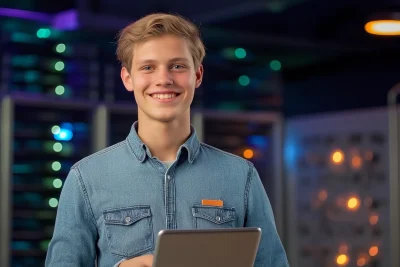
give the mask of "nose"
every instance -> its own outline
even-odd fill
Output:
[[[157,83],[156,81],[157,86],[163,86],[167,87],[173,84],[173,78],[168,68],[160,68],[158,69],[157,78]]]

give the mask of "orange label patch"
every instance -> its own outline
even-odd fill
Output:
[[[223,201],[221,200],[213,200],[203,199],[202,201],[202,205],[205,206],[209,206],[222,207],[223,205]]]

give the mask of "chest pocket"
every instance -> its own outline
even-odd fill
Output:
[[[224,228],[231,228],[235,227],[236,216],[235,212],[235,208],[227,207],[216,207],[196,205],[192,207],[193,221],[193,227],[196,229],[201,229]]]
[[[152,250],[154,246],[153,237],[153,233],[152,216],[150,206],[135,206],[109,210],[104,211],[103,215],[105,222],[105,228],[109,247],[112,254],[128,257],[134,257]]]

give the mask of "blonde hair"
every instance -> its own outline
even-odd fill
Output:
[[[192,55],[196,70],[202,62],[205,55],[205,48],[200,36],[200,32],[196,25],[181,16],[162,13],[156,13],[154,14],[148,15],[138,20],[124,28],[119,34],[117,45],[117,52],[116,50],[117,57],[123,67],[127,68],[129,72],[131,71],[133,55],[134,45],[144,42],[150,38],[164,35],[171,34],[185,38],[188,42],[189,48]]]

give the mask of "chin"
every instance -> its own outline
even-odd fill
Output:
[[[156,120],[160,122],[167,123],[174,121],[176,117],[161,117],[159,118],[155,118]]]
[[[167,123],[173,121],[177,118],[176,114],[167,114],[163,113],[165,114],[150,114],[150,116],[148,116],[154,120],[161,122]]]
[[[181,120],[185,118],[186,118],[187,113],[181,109],[179,108],[174,108],[162,109],[155,108],[151,109],[143,110],[145,109],[139,109],[139,113],[140,112],[142,116],[139,116],[145,118],[146,118],[151,121],[156,121],[164,123],[168,123],[174,121]]]

